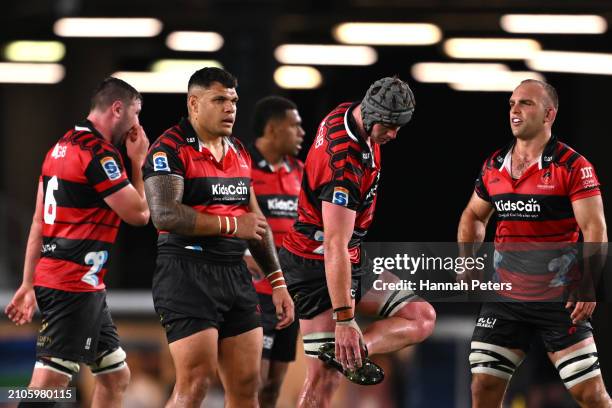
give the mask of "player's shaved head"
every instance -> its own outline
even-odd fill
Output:
[[[521,82],[519,86],[524,84],[531,83],[541,86],[544,90],[547,96],[549,104],[556,109],[558,109],[559,103],[558,95],[556,90],[553,86],[546,82],[540,80],[534,79],[526,79]]]

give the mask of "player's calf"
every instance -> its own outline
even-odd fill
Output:
[[[307,358],[307,369],[306,378],[299,397],[298,406],[304,408],[317,407],[328,407],[334,393],[339,386],[343,375],[338,371],[326,367],[323,362],[313,358]]]

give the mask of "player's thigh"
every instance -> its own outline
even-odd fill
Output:
[[[534,333],[531,327],[518,319],[513,306],[500,303],[484,303],[477,318],[471,341],[471,348],[469,358],[470,365],[473,376],[473,386],[479,389],[488,385],[493,386],[499,382],[496,378],[508,382],[524,358],[529,349]]]
[[[260,367],[262,347],[262,331],[261,327],[257,327],[246,332],[230,337],[225,337],[219,341],[219,373],[224,386],[229,392],[244,387],[248,387],[257,386],[260,373]]]
[[[35,287],[36,294],[43,319],[37,340],[35,372],[33,376],[34,382],[47,381],[55,382],[55,375],[47,371],[63,374],[69,379],[80,370],[79,362],[91,364],[95,361],[103,317],[102,311],[105,305],[105,291],[95,292],[69,292],[43,287]]]
[[[218,354],[218,333],[217,329],[212,327],[197,332],[188,336],[172,342],[169,345],[170,352],[174,363],[178,379],[184,376],[190,377],[194,375],[203,375],[208,377],[215,374],[218,364],[217,356]]]

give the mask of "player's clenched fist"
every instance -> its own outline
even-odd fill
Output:
[[[249,240],[251,239],[260,240],[264,237],[267,227],[267,223],[265,217],[259,214],[252,212],[250,212],[237,217],[237,226],[236,237]]]

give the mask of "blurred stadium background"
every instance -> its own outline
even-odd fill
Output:
[[[234,134],[247,142],[253,139],[249,116],[256,100],[274,92],[297,102],[307,134],[303,157],[323,116],[340,102],[360,99],[372,81],[395,73],[410,83],[418,100],[414,119],[400,134],[399,139],[383,149],[384,164],[377,215],[368,241],[454,241],[458,219],[471,193],[475,176],[487,154],[510,141],[507,111],[509,93],[523,78],[541,78],[553,83],[560,95],[560,112],[553,132],[593,162],[603,187],[604,203],[609,203],[612,172],[608,139],[612,80],[612,2],[605,0],[315,0],[287,2],[280,0],[129,0],[4,0],[0,17],[0,306],[3,310],[21,279],[23,256],[33,208],[38,175],[44,154],[67,129],[87,114],[90,93],[103,77],[113,74],[125,79],[145,94],[141,121],[151,142],[185,113],[186,80],[196,68],[216,64],[238,76],[240,102]],[[469,340],[479,305],[438,303],[438,325],[433,336],[421,345],[378,360],[390,375],[383,384],[367,389],[344,385],[335,400],[335,407],[469,407]],[[107,278],[110,305],[128,354],[133,376],[125,407],[161,407],[173,384],[173,370],[162,329],[152,309],[150,287],[155,255],[155,229],[151,225],[138,230],[123,225]],[[507,407],[574,407],[538,343],[520,369],[507,396]],[[3,315],[0,319],[0,385],[27,385],[33,364],[37,323],[21,328],[13,327]],[[594,319],[604,377],[609,388],[612,383],[611,304],[599,303]],[[294,407],[305,369],[301,353],[291,368],[278,405]],[[92,381],[86,369],[77,380],[82,406],[87,406]],[[205,406],[222,406],[222,391],[212,392]],[[80,20],[76,18],[110,18],[114,20]],[[611,219],[610,204],[606,206],[607,219]]]

